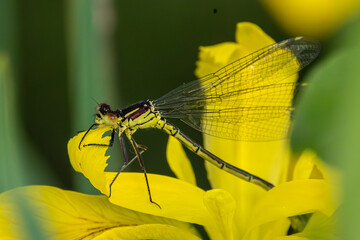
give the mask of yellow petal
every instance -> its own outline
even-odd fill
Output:
[[[230,42],[226,42],[210,46],[203,46],[199,47],[199,61],[196,62],[196,66],[195,75],[198,77],[202,77],[206,75],[214,72],[218,70],[225,65],[238,59],[240,55],[244,55],[243,50],[238,44]]]
[[[285,181],[287,174],[287,166],[288,152],[287,144],[283,141],[261,142],[237,142],[229,140],[205,137],[205,147],[222,159],[230,163],[262,178],[276,185],[281,182]],[[249,218],[252,214],[255,206],[268,192],[253,184],[246,182],[207,163],[205,165],[213,188],[219,188],[227,190],[233,196],[237,203],[235,225],[238,227],[233,230],[236,232],[235,236],[239,236],[246,231],[249,223]]]
[[[196,179],[189,159],[188,159],[184,150],[181,143],[173,137],[169,136],[166,153],[167,159],[167,161],[172,171],[173,171],[177,178],[188,182],[191,184],[196,185]]]
[[[255,230],[257,231],[250,231],[252,232],[246,234],[242,239],[251,240],[272,240],[276,239],[277,240],[279,236],[286,236],[289,229],[289,220],[287,219],[281,219],[283,220],[279,220],[266,223],[260,226]]]
[[[206,229],[208,234],[211,239],[225,239],[230,240],[234,238],[233,233],[233,227],[234,220],[234,216],[236,204],[232,196],[227,192],[223,190],[219,189],[213,189],[215,190],[210,190],[206,192],[204,199],[204,203],[210,213],[211,216],[216,224],[215,226],[207,226]]]
[[[326,179],[332,182],[333,184],[338,185],[340,180],[340,176],[338,172],[325,164],[317,155],[314,151],[308,149],[303,151],[297,161],[294,170],[292,179],[300,179],[317,178],[321,178]]]
[[[301,154],[295,165],[292,178],[295,180],[306,179],[312,178],[313,179],[324,179],[331,188],[332,198],[337,200],[335,201],[340,201],[341,195],[341,176],[339,172],[335,169],[329,166],[325,163],[319,159],[315,152],[309,149],[308,149],[301,153]]]
[[[307,239],[311,239],[315,240],[320,239],[325,239],[329,240],[334,239],[332,240],[339,239],[335,236],[339,233],[336,231],[338,231],[335,219],[333,215],[331,216],[327,216],[319,212],[317,212],[312,215],[304,230],[300,233],[295,234],[295,236],[303,237]]]
[[[331,240],[340,239],[338,233],[338,231],[335,220],[333,216],[327,216],[319,212],[312,214],[305,228],[302,232],[298,233],[288,236],[277,238],[277,240],[317,240],[321,239],[326,240]]]
[[[289,182],[280,185],[267,192],[267,193],[258,203],[253,211],[252,215],[249,219],[251,224],[247,229],[247,234],[251,234],[251,231],[256,231],[256,228],[266,223],[284,219],[293,216],[316,212],[321,212],[328,216],[332,215],[335,209],[338,204],[334,202],[330,190],[330,186],[326,184],[325,180],[312,179],[310,180],[301,180]]]
[[[104,134],[112,129],[111,127],[105,127],[101,128],[98,128],[94,130],[90,130],[86,136],[83,140],[79,150],[79,144],[85,133],[86,132],[81,132],[74,137],[69,140],[68,145],[68,152],[71,163],[73,167],[77,172],[81,172],[85,177],[89,179],[93,186],[102,192],[103,194],[108,195],[108,186],[109,186],[106,182],[106,177],[104,173],[107,166],[107,160],[110,156],[105,156],[106,151],[109,147],[95,146],[88,146],[84,147],[83,145],[90,144],[109,144],[110,138],[109,136],[102,138]]]
[[[315,166],[314,158],[315,159],[316,158],[316,154],[312,151],[309,150],[305,151],[301,154],[296,163],[293,173],[292,179],[297,180],[304,179],[308,179],[310,178]]]
[[[167,239],[168,234],[182,233],[186,236],[192,236],[192,239],[196,239],[196,232],[192,226],[188,224],[173,220],[140,213],[116,206],[110,203],[105,196],[96,196],[88,195],[47,186],[29,186],[16,189],[0,194],[0,217],[1,228],[5,225],[11,230],[15,239],[22,239],[23,231],[22,216],[14,202],[14,198],[27,202],[31,208],[34,217],[36,221],[41,227],[47,239],[92,239],[96,237],[109,236],[107,232],[117,230],[122,233],[123,239],[133,239],[134,234],[138,229],[135,228],[144,225],[145,230],[148,225],[155,224],[152,229],[160,239]],[[4,231],[0,231],[0,238],[5,239],[10,236]],[[166,228],[166,224],[170,229],[161,236],[161,231]],[[156,230],[156,223],[161,227]],[[105,238],[108,239],[116,239],[114,238]]]
[[[150,214],[192,223],[203,225],[211,237],[211,239],[231,239],[233,235],[233,222],[235,207],[235,202],[231,195],[223,190],[211,190],[206,192],[189,183],[172,178],[153,174],[148,174],[152,198],[161,208],[150,202],[143,174],[135,173],[121,173],[112,188],[113,193],[110,200],[114,204],[138,211]],[[115,175],[109,173],[109,181]]]
[[[96,239],[107,240],[119,240],[117,239],[126,240],[133,240],[140,239],[138,240],[149,239],[153,239],[176,240],[181,240],[185,239],[196,240],[200,240],[200,237],[197,236],[181,229],[173,226],[161,224],[146,224],[142,225],[136,226],[117,228],[107,231]]]
[[[243,46],[245,52],[240,57],[244,56],[253,52],[259,49],[275,43],[275,41],[260,28],[260,27],[253,23],[249,22],[239,22],[241,23],[237,23],[236,29],[236,33],[235,37],[237,42],[239,46]]]
[[[203,202],[205,192],[201,189],[184,181],[165,176],[153,174],[147,174],[151,190],[152,200],[161,206],[161,209],[157,206],[149,201],[149,196],[143,173],[133,173],[125,172],[120,174],[112,186],[112,194],[109,200],[114,204],[141,212],[164,217],[176,219],[182,221],[206,225],[211,224],[208,211]],[[114,177],[116,173],[107,173],[108,183],[110,183]]]
[[[247,22],[242,22],[237,24],[236,29],[236,39],[237,43],[230,42],[226,42],[204,47],[202,45],[199,49],[199,59],[196,63],[197,67],[194,74],[198,77],[202,77],[206,75],[214,72],[218,70],[222,67],[259,49],[275,43],[273,39],[263,32],[261,28],[254,24]]]
[[[263,3],[268,9],[278,23],[290,34],[294,36],[302,35],[305,36],[309,36],[317,38],[327,38],[334,32],[360,8],[360,2],[357,0],[346,0],[342,1],[334,0],[319,0],[315,1],[309,0],[293,0],[289,1],[277,0],[262,0]]]
[[[286,236],[274,238],[277,240],[311,240],[305,237],[301,237],[294,235],[289,235],[291,236]]]

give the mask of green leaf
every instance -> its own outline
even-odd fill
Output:
[[[342,224],[341,228],[343,235],[341,239],[354,239],[358,238],[360,231],[358,224],[358,217],[360,213],[360,188],[356,186],[360,179],[360,82],[360,19],[354,22],[340,33],[331,46],[335,48],[332,53],[328,55],[324,61],[320,63],[308,78],[309,86],[302,98],[297,112],[292,140],[292,146],[295,151],[300,151],[309,148],[314,149],[323,160],[338,166],[341,168],[344,176],[342,189],[343,193],[343,208],[340,216],[343,218],[338,222]]]
[[[309,148],[316,150],[321,158],[329,162],[334,163],[344,162],[344,153],[353,156],[359,156],[360,150],[358,143],[358,138],[360,135],[360,112],[356,109],[360,109],[360,69],[359,65],[360,59],[360,46],[359,44],[350,49],[345,48],[336,51],[321,62],[307,79],[309,85],[302,97],[295,119],[294,131],[292,137],[292,145],[295,151],[300,151]]]

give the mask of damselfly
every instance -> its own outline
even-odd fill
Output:
[[[117,131],[122,147],[124,159],[124,164],[111,183],[109,197],[111,196],[111,187],[119,174],[128,164],[128,158],[125,148],[124,135],[127,137],[134,149],[145,176],[150,202],[160,206],[152,200],[149,184],[140,150],[146,148],[135,142],[133,135],[138,129],[157,128],[176,138],[190,150],[212,164],[238,177],[268,190],[275,186],[263,179],[236,167],[224,161],[208,151],[192,140],[166,120],[170,118],[180,119],[187,124],[203,133],[222,138],[247,141],[266,141],[280,139],[287,137],[291,120],[289,115],[293,109],[292,104],[293,94],[299,83],[286,79],[290,76],[302,69],[316,58],[320,50],[320,46],[318,42],[301,37],[297,37],[280,42],[261,49],[226,66],[213,73],[192,82],[182,85],[156,100],[148,100],[136,103],[124,109],[112,110],[109,105],[103,103],[98,105],[95,122],[84,135],[79,145],[79,150],[83,140],[88,132],[94,127],[110,126],[113,128],[109,145],[95,144],[82,145],[113,146],[115,132]]]

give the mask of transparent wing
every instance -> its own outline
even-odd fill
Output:
[[[320,50],[319,42],[300,37],[280,42],[261,49],[222,68],[216,72],[194,81],[183,85],[177,88],[153,102],[164,118],[178,118],[198,130],[207,134],[228,139],[251,141],[256,141],[280,139],[286,137],[289,127],[294,91],[297,85],[294,78],[287,78],[299,71],[316,58]]]

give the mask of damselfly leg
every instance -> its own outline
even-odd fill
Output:
[[[111,182],[109,186],[109,196],[108,196],[110,199],[112,192],[112,186],[115,181],[121,172],[125,170],[127,166],[128,166],[136,159],[138,159],[141,167],[144,173],[145,178],[147,186],[150,202],[156,205],[161,209],[160,205],[153,201],[152,198],[150,188],[146,171],[143,160],[142,161],[141,154],[147,150],[147,147],[136,143],[132,136],[129,139],[135,151],[136,155],[134,158],[129,161],[128,162],[128,157],[126,149],[124,138],[122,133],[119,138],[121,143],[121,147],[124,160],[123,164]],[[111,137],[109,143],[110,144],[105,144],[91,143],[83,145],[83,147],[95,146],[100,147],[112,147],[114,142],[115,133],[116,129],[113,129],[111,133]],[[81,140],[79,144],[79,149],[81,148],[81,144],[85,138],[85,137],[88,133],[96,124],[94,124],[88,129]]]
[[[145,179],[147,186],[148,193],[150,202],[156,205],[161,209],[161,206],[157,203],[152,200],[152,198],[149,183],[146,170],[142,158],[138,149],[139,147],[139,145],[137,144],[132,136],[133,135],[129,135],[128,137],[135,151],[141,167],[144,173]]]

